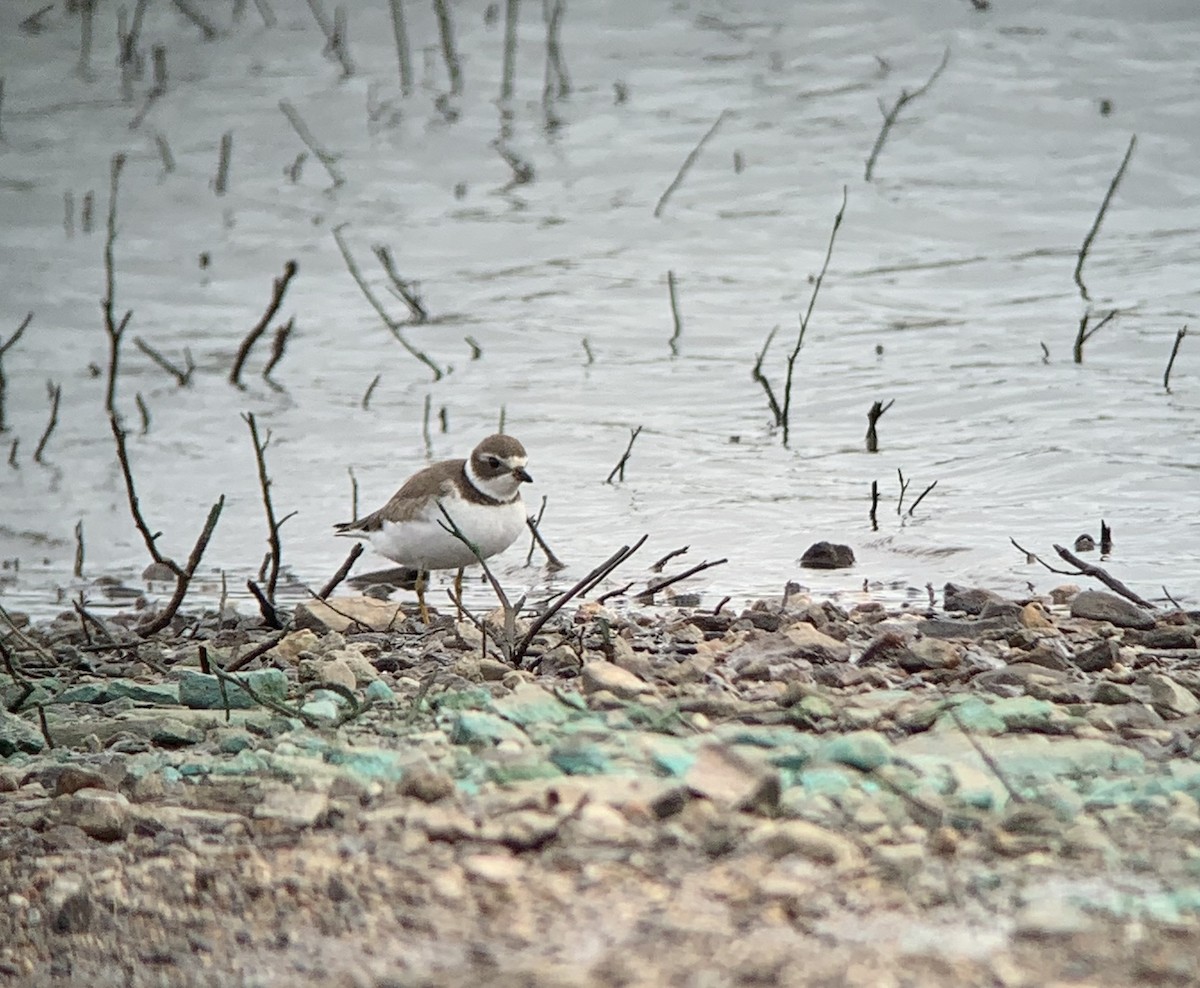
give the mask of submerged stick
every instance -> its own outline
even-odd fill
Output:
[[[680,167],[675,177],[660,197],[655,207],[653,214],[656,219],[660,217],[669,199],[682,183],[686,175],[695,163],[707,142],[711,139],[730,112],[727,108],[721,112],[713,123],[689,153]]]
[[[1080,291],[1081,297],[1086,301],[1091,301],[1082,277],[1082,269],[1091,246],[1098,233],[1113,196],[1123,177],[1136,145],[1137,137],[1132,135],[1124,156],[1110,183],[1092,224],[1081,245],[1078,255],[1073,277]]]
[[[681,581],[700,572],[728,562],[727,558],[722,558],[714,561],[704,561],[680,573],[648,585],[646,589],[638,594],[637,598],[642,601],[651,601],[655,594],[669,586]]]
[[[445,0],[432,0],[438,25],[439,35],[443,57],[446,64],[452,95],[459,95],[462,90],[461,68],[455,44],[453,25],[449,9]]]
[[[370,288],[352,256],[342,234],[347,224],[342,224],[333,228],[332,233],[348,270],[364,296],[389,330],[408,352],[431,370],[437,382],[443,375],[443,371],[431,358],[408,341],[400,324],[391,317]]]
[[[401,278],[396,269],[390,249],[384,245],[374,245],[372,249],[388,276],[396,295],[401,298],[412,314],[412,322],[419,324],[427,321],[428,314],[412,283],[408,282]]]
[[[894,403],[895,398],[885,405],[878,400],[874,401],[868,413],[868,428],[866,436],[866,450],[873,453],[878,451],[878,440],[876,426],[878,421]]]
[[[879,492],[878,481],[873,480],[871,486],[871,506],[869,512],[869,518],[873,531],[878,531],[877,511],[879,500]]]
[[[939,64],[924,84],[912,92],[903,90],[891,108],[884,112],[884,120],[874,145],[866,161],[865,170],[865,180],[871,182],[876,161],[901,110],[908,104],[928,91],[947,66],[951,50],[947,47]]]
[[[202,14],[192,6],[190,0],[173,0],[175,7],[190,21],[201,30],[205,41],[214,40],[219,34],[218,29]]]
[[[623,454],[606,479],[605,483],[613,483],[615,476],[619,482],[623,482],[625,478],[624,473],[626,465],[630,457],[633,446],[636,439],[642,430],[643,426],[639,426],[631,430],[631,435],[627,446]]]
[[[401,92],[404,97],[410,97],[413,89],[411,55],[403,9],[403,0],[390,0],[390,5],[394,39],[398,57]]]
[[[675,274],[673,270],[668,270],[667,277],[670,305],[673,321],[674,331],[669,343],[673,357],[678,355],[678,343],[682,330],[682,323],[678,303]]]
[[[1141,607],[1151,610],[1155,609],[1155,605],[1139,596],[1120,581],[1101,568],[1083,560],[1062,546],[1055,544],[1054,549],[1062,559],[1077,567],[1080,574],[1100,580],[1117,593]]]
[[[1182,342],[1187,333],[1188,328],[1186,325],[1177,331],[1169,360],[1167,364],[1163,379],[1164,390],[1170,393],[1169,380],[1174,363]],[[2,398],[0,398],[0,431],[3,431],[2,406]],[[2,395],[2,383],[0,383],[0,395]],[[2,382],[2,376],[0,376],[0,382]]]
[[[82,573],[85,555],[84,548],[84,531],[82,518],[76,524],[74,529],[75,541],[75,549],[73,569],[72,571],[75,578],[82,578]]]
[[[186,347],[184,351],[185,367],[181,369],[148,343],[140,337],[134,337],[134,345],[158,366],[174,378],[179,386],[185,387],[190,385],[192,375],[196,368],[190,352]]]
[[[110,191],[104,252],[105,292],[101,305],[105,329],[109,343],[109,357],[105,404],[105,410],[111,416],[115,411],[115,394],[119,363],[120,342],[132,313],[129,309],[118,323],[115,317],[115,271],[114,248],[117,232],[117,206],[120,175],[125,162],[125,156],[119,153],[112,156],[110,167]]]
[[[806,311],[800,321],[800,328],[796,342],[787,360],[782,412],[783,445],[788,446],[790,431],[790,413],[794,366],[800,352],[818,295],[829,266],[836,237],[842,223],[847,203],[847,189],[844,185],[841,205],[834,219],[829,238],[826,252],[821,270],[815,281]]]
[[[277,327],[273,338],[271,355],[261,372],[261,376],[269,385],[278,390],[282,387],[271,378],[271,373],[283,358],[287,344],[294,330],[294,318],[289,318],[287,322]]]
[[[32,321],[34,314],[31,310],[26,316],[15,331],[7,340],[0,344],[0,433],[8,431],[6,420],[6,402],[7,380],[3,370],[3,359],[6,354],[19,340]]]
[[[261,494],[268,524],[269,570],[266,582],[265,597],[273,612],[277,585],[281,562],[281,543],[279,532],[282,525],[297,512],[292,512],[281,519],[276,518],[270,491],[272,484],[267,471],[265,454],[271,438],[269,429],[264,437],[260,438],[254,413],[246,413],[242,416],[249,428],[253,446]]]
[[[1083,363],[1083,346],[1094,335],[1118,315],[1118,310],[1113,309],[1094,326],[1089,331],[1088,326],[1092,313],[1089,311],[1085,313],[1080,322],[1073,346],[1073,357],[1075,364]]]
[[[222,196],[227,192],[229,170],[232,151],[233,136],[231,131],[227,131],[221,137],[218,166],[214,182],[215,195]]]
[[[938,481],[936,480],[926,487],[909,508],[907,514],[911,517],[919,504],[937,485]]]
[[[506,0],[505,7],[504,42],[500,99],[503,103],[509,101],[513,94],[513,82],[517,41],[517,27],[519,4],[519,0]]]
[[[281,305],[285,293],[298,268],[296,260],[287,260],[282,275],[274,280],[272,295],[267,308],[257,324],[249,332],[241,343],[229,376],[230,383],[243,390],[240,378],[244,365],[255,342],[262,336]]]
[[[328,151],[316,141],[316,139],[292,104],[287,99],[281,99],[278,104],[280,109],[288,119],[296,132],[303,142],[318,159],[326,170],[333,182],[333,187],[337,188],[345,184],[345,178],[337,167],[338,156]]]
[[[363,543],[357,541],[352,547],[347,557],[338,569],[322,588],[317,596],[322,600],[326,600],[337,586],[344,580],[355,563],[365,550]],[[357,518],[357,508],[353,516]]]
[[[774,421],[775,427],[783,425],[783,412],[770,383],[762,370],[763,362],[771,344],[780,327],[776,325],[769,334],[762,349],[759,353],[752,371],[752,379],[758,382],[765,392]]]
[[[547,53],[546,76],[543,94],[543,100],[549,100],[552,94],[555,98],[562,99],[569,95],[571,88],[562,54],[560,36],[561,23],[565,8],[563,0],[553,0],[553,5],[549,10],[549,15],[546,20],[547,26],[546,49]],[[552,85],[552,76],[556,82]]]
[[[47,381],[47,390],[50,403],[50,410],[49,419],[36,447],[33,458],[36,463],[44,463],[43,455],[47,444],[57,424],[59,408],[61,397],[61,385],[57,385],[51,381]]]

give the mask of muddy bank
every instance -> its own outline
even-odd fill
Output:
[[[585,605],[542,628],[516,669],[483,650],[478,625],[446,614],[425,628],[392,603],[354,597],[302,608],[282,638],[234,615],[181,619],[174,633],[139,644],[117,619],[98,629],[72,618],[7,632],[8,674],[0,680],[0,857],[0,971],[9,983],[460,985],[898,985],[1194,984],[1200,911],[1200,761],[1194,755],[1200,724],[1200,614],[1144,612],[1110,595],[1063,588],[1038,601],[946,588],[946,609],[900,613],[866,601],[851,609],[800,596],[758,603],[741,614],[675,607],[636,612]],[[213,674],[279,638],[230,680]]]

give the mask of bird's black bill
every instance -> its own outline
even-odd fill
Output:
[[[525,482],[532,482],[533,477],[523,468],[518,468],[513,471],[513,476],[519,480]]]

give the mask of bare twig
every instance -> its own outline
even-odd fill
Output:
[[[1155,608],[1154,604],[1142,598],[1127,587],[1120,581],[1101,568],[1083,560],[1062,546],[1055,544],[1054,549],[1062,559],[1078,568],[1079,574],[1088,576],[1101,581],[1117,593],[1141,607],[1151,610]]]
[[[84,561],[84,535],[83,524],[82,519],[76,522],[74,531],[75,537],[75,549],[73,571],[74,578],[82,578],[82,573]]]
[[[690,546],[685,546],[671,551],[651,564],[649,571],[658,573],[662,572],[667,562],[675,558],[681,557],[689,551]]]
[[[319,0],[308,0],[308,5],[326,40],[323,54],[334,57],[341,63],[343,79],[353,76],[354,68],[349,56],[345,38],[344,12],[335,11],[335,20],[330,20]]]
[[[631,434],[629,442],[623,454],[606,479],[605,483],[613,483],[615,477],[620,482],[624,481],[624,475],[625,467],[630,457],[633,445],[643,427],[639,426],[631,430]]]
[[[890,132],[903,108],[911,102],[926,93],[946,68],[950,55],[950,49],[947,47],[939,64],[924,84],[912,92],[903,89],[892,107],[884,112],[884,120],[874,145],[866,161],[865,170],[865,180],[871,182],[876,161]]]
[[[503,103],[510,100],[513,94],[513,82],[517,41],[517,28],[519,0],[505,0],[504,48],[503,53],[502,76],[500,98]]]
[[[268,627],[279,630],[283,627],[275,608],[262,589],[254,580],[246,580],[247,588],[258,604],[263,621]]]
[[[771,344],[780,327],[776,325],[768,335],[763,347],[759,353],[752,371],[752,378],[760,384],[765,392],[774,421],[776,427],[783,425],[783,413],[769,381],[762,370],[763,362]]]
[[[648,584],[645,590],[637,595],[638,599],[644,601],[652,600],[655,594],[667,587],[705,570],[726,563],[728,558],[722,558],[714,561],[704,561],[678,574],[656,582]]]
[[[406,281],[399,276],[389,248],[383,245],[376,245],[372,248],[392,283],[393,290],[404,302],[409,309],[412,316],[412,322],[418,324],[426,322],[428,318],[427,312],[412,283]]]
[[[19,437],[13,439],[10,445],[7,462],[10,467],[16,469],[18,468],[17,458],[17,454],[20,442]]]
[[[192,375],[196,368],[193,359],[189,350],[185,348],[184,353],[185,368],[181,369],[143,339],[135,336],[133,340],[135,346],[158,366],[174,378],[179,386],[185,387],[190,385]]]
[[[1083,362],[1083,346],[1094,335],[1118,315],[1118,310],[1113,309],[1089,330],[1088,326],[1092,313],[1089,311],[1085,313],[1081,320],[1073,346],[1073,357],[1076,364]]]
[[[401,92],[404,97],[409,97],[413,90],[411,55],[403,9],[403,0],[390,0],[394,39],[398,57]]]
[[[61,396],[61,385],[56,385],[51,381],[47,381],[47,390],[50,403],[50,412],[49,419],[36,447],[33,459],[38,463],[44,463],[43,456],[48,441],[58,422],[58,415]]]
[[[660,217],[669,199],[682,183],[687,173],[694,165],[705,145],[714,135],[719,127],[728,115],[730,111],[726,109],[721,112],[713,123],[689,153],[680,167],[675,177],[660,197],[653,212],[655,219]]]
[[[151,420],[149,409],[141,393],[137,392],[135,395],[135,404],[138,410],[141,422],[140,434],[146,435],[149,431]]]
[[[117,153],[112,156],[110,171],[110,191],[106,239],[104,250],[105,294],[101,302],[105,328],[109,342],[109,359],[105,406],[105,410],[111,417],[115,412],[115,394],[119,362],[119,350],[122,337],[132,313],[128,310],[119,322],[115,319],[115,276],[114,245],[117,233],[117,205],[120,175],[125,162],[125,155]],[[91,8],[90,1],[86,7]]]
[[[937,485],[938,481],[936,480],[926,487],[909,508],[907,514],[911,517],[919,504]]]
[[[462,90],[462,79],[460,63],[456,49],[454,35],[453,24],[446,0],[432,0],[437,21],[441,46],[448,73],[452,95],[459,95]]]
[[[18,341],[33,319],[34,313],[30,312],[22,321],[16,330],[7,340],[0,344],[0,432],[8,431],[5,415],[7,382],[3,369],[3,359],[6,354]]]
[[[193,7],[190,0],[173,0],[174,5],[190,21],[201,30],[205,41],[214,40],[219,34],[218,30],[206,17]]]
[[[836,237],[844,216],[847,202],[847,189],[844,185],[841,205],[834,219],[829,238],[826,253],[821,270],[815,281],[806,311],[800,320],[799,332],[794,346],[787,360],[782,412],[783,445],[788,446],[790,431],[790,413],[794,367],[802,346],[816,300],[829,266]]]
[[[269,574],[267,578],[265,596],[273,611],[276,590],[281,562],[281,544],[279,533],[281,526],[294,512],[277,521],[270,493],[272,483],[268,475],[265,459],[265,453],[271,438],[270,430],[260,438],[254,413],[247,413],[242,416],[249,428],[253,445],[261,493],[268,526],[268,542],[270,558]]]
[[[539,525],[541,518],[541,511],[536,519],[527,516],[527,525],[531,532],[532,536],[528,565],[531,558],[534,546],[540,547],[546,557],[547,567],[550,571],[557,571],[565,568],[565,564],[560,561],[545,541],[540,532]],[[542,510],[544,510],[546,500],[543,496]]]
[[[344,580],[355,563],[365,550],[363,543],[357,541],[352,547],[347,557],[338,569],[322,588],[317,595],[322,600],[326,600],[336,588]]]
[[[672,356],[678,356],[678,343],[682,330],[682,324],[678,304],[675,275],[673,270],[669,270],[667,276],[669,297],[674,329],[673,334],[669,341]]]
[[[553,0],[553,4],[548,9],[548,15],[546,19],[547,32],[546,45],[547,58],[545,82],[542,99],[549,100],[552,96],[561,100],[570,94],[571,87],[561,49],[560,35],[561,23],[565,8],[564,0]]]
[[[262,378],[270,385],[278,390],[281,386],[269,377],[284,355],[287,344],[294,329],[294,318],[289,318],[287,322],[277,327],[273,338],[271,354],[261,373]]]
[[[866,436],[866,450],[873,453],[878,451],[878,440],[876,426],[878,421],[894,403],[894,398],[885,405],[878,400],[874,401],[868,413],[868,428]]]
[[[1185,325],[1177,331],[1169,359],[1164,374],[1163,381],[1164,389],[1170,393],[1169,380],[1174,363],[1182,342],[1187,333],[1187,326]],[[0,431],[3,431],[2,404],[2,395],[3,391],[2,376],[0,374]]]
[[[239,380],[245,363],[253,346],[266,330],[271,320],[279,309],[290,282],[297,272],[298,268],[295,260],[288,260],[285,264],[282,276],[273,280],[272,296],[267,308],[258,322],[249,332],[241,343],[229,376],[229,381],[236,387],[245,389]]]
[[[226,193],[228,186],[228,178],[232,152],[233,136],[231,131],[226,131],[221,138],[217,172],[214,180],[213,187],[216,195],[222,196]]]
[[[316,156],[326,170],[333,182],[333,188],[338,188],[345,184],[345,178],[337,167],[338,156],[331,153],[317,143],[315,138],[293,105],[287,99],[279,100],[279,107],[310,151]]]
[[[903,511],[903,503],[906,492],[910,482],[903,477],[902,470],[898,468],[897,470],[900,487],[900,492],[896,511],[897,515],[901,515]]]
[[[391,317],[368,285],[352,256],[342,234],[346,223],[334,228],[332,232],[348,270],[359,287],[361,292],[389,330],[409,353],[429,368],[437,381],[443,376],[443,371],[430,357],[410,343],[404,334],[401,324]]]
[[[1085,301],[1091,301],[1082,277],[1082,269],[1091,246],[1098,233],[1111,201],[1130,161],[1137,142],[1136,135],[1132,135],[1123,158],[1111,181],[1092,224],[1081,245],[1073,275],[1082,297]]]
[[[869,513],[869,518],[873,531],[878,531],[877,511],[879,500],[879,492],[878,481],[873,480],[871,486],[871,505]]]

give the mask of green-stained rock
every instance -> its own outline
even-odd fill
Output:
[[[45,745],[39,729],[32,723],[19,716],[0,709],[0,757],[9,757],[19,752],[35,754],[41,751]]]
[[[599,745],[580,743],[568,743],[554,747],[549,756],[550,761],[566,775],[598,775],[612,770],[611,761]]]
[[[1051,729],[1052,724],[1063,720],[1066,716],[1048,701],[1035,699],[1029,696],[996,699],[991,705],[993,713],[1003,721],[1006,730],[1011,731],[1045,732]]]
[[[243,689],[231,682],[225,682],[223,692],[221,681],[214,675],[184,669],[179,682],[179,701],[182,705],[196,709],[244,709],[256,706],[254,699]],[[281,670],[270,668],[237,674],[256,694],[270,700],[282,702],[286,699],[288,682],[287,677]]]
[[[480,688],[453,692],[448,692],[432,695],[427,699],[432,709],[444,712],[451,712],[465,710],[491,710],[493,705],[493,697],[488,690]]]
[[[528,744],[528,737],[522,730],[499,715],[480,710],[461,710],[455,720],[450,733],[451,741],[456,744],[473,745],[495,744],[505,741],[512,741],[522,744]]]
[[[367,687],[364,694],[366,698],[376,704],[380,704],[387,705],[395,702],[396,698],[394,691],[385,683],[381,680],[376,680],[372,681]]]
[[[104,702],[106,695],[106,685],[101,683],[81,683],[64,690],[56,696],[55,703],[86,703],[90,704]]]
[[[166,706],[179,706],[179,686],[173,683],[148,684],[126,679],[116,679],[109,682],[103,698],[103,702],[124,698],[131,700],[136,703]]]
[[[837,796],[855,788],[859,780],[858,774],[841,767],[828,766],[809,768],[800,773],[797,780],[807,793],[814,795]]]
[[[880,733],[873,731],[856,731],[832,738],[822,746],[819,752],[820,756],[826,760],[843,764],[868,772],[876,769],[890,761],[893,755],[891,744]]]
[[[325,761],[352,774],[370,780],[399,781],[413,762],[411,754],[401,751],[372,747],[356,747],[354,748],[330,748],[325,754]]]
[[[954,715],[945,710],[935,720],[933,730],[938,731],[960,731],[959,726],[955,719],[955,714],[966,730],[974,734],[987,735],[996,735],[1004,733],[1008,729],[1004,719],[993,710],[991,704],[978,697],[969,696],[962,699],[947,701],[954,706]]]
[[[655,769],[662,774],[675,778],[682,778],[696,761],[695,747],[682,740],[666,737],[658,737],[645,739],[644,747]]]
[[[511,693],[492,702],[492,709],[498,714],[514,724],[522,727],[533,724],[546,725],[562,724],[575,714],[575,709],[565,704],[554,694],[533,683],[522,682]]]

